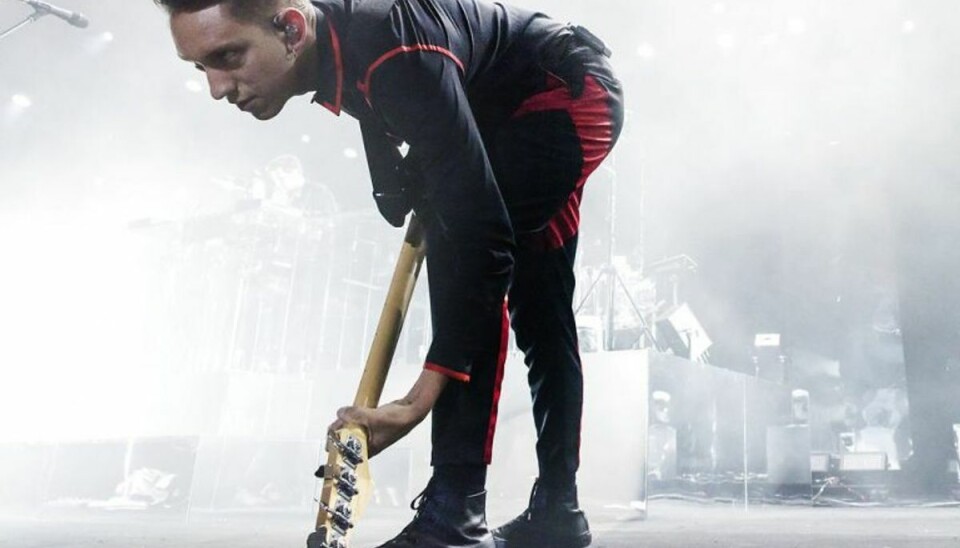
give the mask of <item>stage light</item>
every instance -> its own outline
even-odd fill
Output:
[[[30,107],[33,103],[30,97],[26,95],[22,94],[16,94],[11,97],[11,102],[13,106],[19,109],[25,109]]]
[[[644,43],[639,45],[636,51],[636,55],[641,58],[645,59],[649,59],[655,57],[655,50],[649,43]]]
[[[311,141],[311,136],[307,134],[303,134],[301,137],[301,142],[305,144],[309,144]]]
[[[189,91],[195,93],[199,93],[203,91],[203,85],[196,80],[192,80],[185,81],[185,88]]]
[[[97,55],[103,52],[115,39],[115,36],[112,32],[106,31],[98,34],[89,36],[85,41],[83,48],[87,55]]]
[[[343,150],[343,154],[346,158],[351,159],[355,159],[359,157],[358,151],[354,148],[348,147]]]

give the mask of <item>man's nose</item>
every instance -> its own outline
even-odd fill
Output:
[[[235,82],[226,71],[209,70],[209,68],[206,73],[211,95],[216,101],[230,96],[235,90]]]

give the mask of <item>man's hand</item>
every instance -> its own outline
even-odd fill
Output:
[[[362,426],[367,431],[369,456],[373,457],[403,437],[422,421],[425,415],[419,413],[408,403],[401,399],[376,408],[344,407],[338,410],[336,420],[330,425],[329,430],[333,432],[349,424]]]
[[[373,457],[403,437],[422,421],[430,411],[446,384],[447,376],[424,369],[418,379],[405,398],[381,406],[377,408],[344,407],[338,410],[336,420],[327,428],[331,433],[350,424],[362,426],[367,431],[369,456]]]

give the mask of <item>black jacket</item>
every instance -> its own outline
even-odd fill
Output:
[[[574,92],[596,56],[573,42],[573,29],[538,13],[481,0],[316,0],[318,44],[321,54],[321,80],[314,100],[335,113],[345,112],[360,121],[364,145],[378,206],[390,222],[399,226],[411,205],[455,259],[442,261],[444,272],[429,271],[430,278],[444,277],[445,295],[430,294],[434,316],[434,338],[426,360],[462,380],[469,379],[471,356],[483,344],[472,317],[475,313],[499,310],[510,279],[515,234],[485,150],[484,137],[505,121],[523,100],[545,88],[548,72],[564,80]],[[411,147],[405,160],[398,147],[404,141]]]

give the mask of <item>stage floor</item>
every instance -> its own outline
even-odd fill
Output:
[[[819,508],[788,506],[758,506],[746,511],[741,507],[662,500],[650,502],[648,518],[642,521],[634,510],[613,507],[595,508],[590,513],[595,547],[834,547],[853,548],[960,547],[960,508]],[[0,517],[0,548],[301,548],[313,516],[302,512],[270,512],[192,513],[189,521],[181,515],[145,513],[62,515],[47,509],[40,515]],[[363,522],[352,547],[374,546],[397,532],[413,514],[407,509],[375,508]],[[502,504],[490,512],[491,522],[497,523],[512,516],[523,504],[518,500],[516,504]]]

